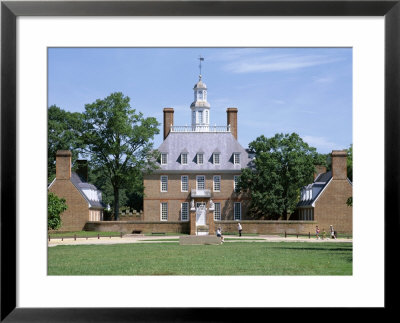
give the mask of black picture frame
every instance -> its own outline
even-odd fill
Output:
[[[395,307],[391,291],[398,285],[399,275],[394,273],[395,263],[398,253],[392,239],[399,236],[399,206],[400,202],[399,187],[400,175],[399,171],[400,159],[399,139],[400,99],[400,0],[361,0],[345,1],[325,0],[303,1],[299,0],[285,1],[270,0],[248,1],[192,1],[1,1],[1,243],[1,322],[142,322],[237,321],[241,313],[247,314],[245,309],[219,308],[208,309],[200,308],[27,308],[16,308],[16,193],[17,189],[16,176],[17,157],[16,152],[16,136],[17,132],[16,115],[16,20],[18,16],[384,16],[385,20],[385,151],[384,159],[385,173],[384,183],[385,195],[385,312]],[[252,317],[266,314],[263,309],[253,309]],[[284,319],[291,317],[286,309],[269,309],[285,313]],[[326,313],[325,319],[329,319],[330,314]]]

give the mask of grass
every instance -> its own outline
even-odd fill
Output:
[[[59,246],[48,248],[48,275],[55,275],[352,275],[352,243],[346,243],[271,242],[229,242],[222,245],[195,245],[181,246],[176,243],[127,244],[111,245],[91,245]]]

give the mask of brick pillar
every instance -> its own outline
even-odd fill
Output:
[[[164,120],[163,118],[164,128],[164,134],[163,132],[164,140],[165,140],[168,135],[170,131],[171,125],[173,125],[174,108],[164,108],[163,111]]]
[[[196,235],[196,211],[194,210],[190,210],[190,235]]]
[[[87,160],[76,160],[77,168],[76,172],[83,181],[88,182],[88,164]]]
[[[228,127],[230,124],[230,129],[232,134],[235,138],[236,139],[238,138],[237,121],[237,115],[238,109],[236,108],[230,107],[232,108],[227,108],[227,123]]]
[[[209,229],[209,235],[214,235],[215,233],[215,225],[214,220],[213,211],[209,211],[207,215],[207,222]]]
[[[71,177],[71,159],[72,155],[71,151],[67,150],[58,150],[56,154],[56,179],[61,180],[65,180],[65,179],[69,180]]]
[[[335,179],[341,179],[339,180],[347,179],[347,152],[344,150],[338,151],[340,150],[333,150],[331,154],[332,158],[332,178]]]

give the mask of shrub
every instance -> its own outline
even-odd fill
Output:
[[[66,201],[64,198],[60,198],[56,195],[53,193],[49,192],[48,195],[48,229],[53,230],[55,230],[61,227],[61,219],[60,214],[66,210],[67,210],[67,206]]]

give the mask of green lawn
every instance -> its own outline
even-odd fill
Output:
[[[195,245],[181,246],[176,243],[121,244],[117,245],[93,245],[59,246],[48,248],[48,275],[55,275],[352,275],[352,243],[267,242],[229,242],[221,245]]]

